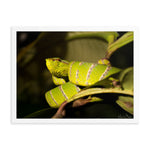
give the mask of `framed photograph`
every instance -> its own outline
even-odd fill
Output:
[[[138,98],[137,79],[138,69],[136,65],[138,60],[137,33],[137,28],[119,27],[73,27],[12,27],[12,62],[11,70],[12,72],[12,101],[12,123],[54,123],[58,124],[65,123],[88,123],[138,123]]]

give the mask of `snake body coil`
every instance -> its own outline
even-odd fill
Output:
[[[63,102],[70,99],[73,95],[77,94],[81,89],[77,86],[87,86],[95,84],[95,83],[104,79],[108,77],[121,71],[120,69],[115,67],[111,67],[110,65],[98,64],[95,63],[81,62],[76,61],[68,62],[64,60],[62,60],[58,58],[48,58],[50,59],[46,59],[46,64],[48,69],[51,73],[55,84],[59,85],[59,86],[45,93],[46,101],[47,99],[48,104],[52,107],[58,108],[62,103]],[[65,79],[68,78],[69,82],[66,82]]]

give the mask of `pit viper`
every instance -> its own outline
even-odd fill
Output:
[[[46,61],[46,65],[48,69],[52,75],[53,82],[57,85],[59,85],[57,87],[46,92],[45,95],[46,100],[51,107],[58,108],[64,101],[68,101],[70,98],[76,94],[81,91],[81,87],[84,87],[93,85],[99,81],[100,81],[109,77],[114,74],[115,74],[121,71],[121,69],[114,67],[112,67],[108,62],[108,65],[105,64],[107,64],[107,60],[101,60],[97,63],[81,62],[77,61],[73,61],[69,62],[65,60],[63,60],[59,58],[47,58]],[[104,64],[101,63],[104,62]],[[68,83],[67,81],[68,79]]]

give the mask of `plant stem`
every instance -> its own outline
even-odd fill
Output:
[[[73,101],[74,100],[82,97],[91,95],[95,94],[99,94],[110,93],[123,94],[133,96],[133,91],[129,90],[123,90],[115,88],[105,89],[107,88],[92,88],[84,90],[83,90],[78,93],[75,95],[70,99],[69,100],[69,101]]]
[[[110,58],[113,53],[121,47],[133,41],[133,32],[128,32],[126,33],[121,37],[113,43],[109,45],[107,50],[106,57],[108,60]]]
[[[75,39],[84,38],[99,38],[104,40],[108,42],[108,45],[114,42],[114,40],[120,35],[116,32],[70,32],[66,38],[67,41]]]

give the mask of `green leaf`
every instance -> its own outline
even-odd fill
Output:
[[[129,67],[122,71],[119,77],[120,81],[122,85],[122,87],[124,90],[128,90],[133,91],[133,67]],[[131,114],[133,114],[133,97],[125,96],[119,96],[118,100],[116,102],[118,105],[126,111],[130,113]]]
[[[133,92],[133,67],[130,67],[122,71],[119,78],[122,85],[123,89],[132,90]]]
[[[72,101],[78,99],[82,97],[91,95],[96,94],[112,93],[121,94],[129,95],[133,96],[133,92],[129,90],[123,90],[115,88],[92,88],[84,90],[83,90],[78,93],[68,100],[68,101]]]
[[[50,118],[56,113],[57,109],[51,108],[46,108],[41,110],[40,110],[32,113],[24,117],[25,118]]]
[[[125,96],[119,96],[119,98],[116,102],[122,109],[123,107],[123,109],[131,114],[133,114],[133,97]]]
[[[121,37],[113,43],[108,46],[106,57],[107,58],[109,59],[112,54],[117,50],[123,46],[133,41],[133,32],[128,32],[126,33]]]

